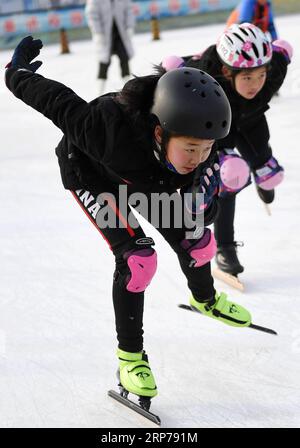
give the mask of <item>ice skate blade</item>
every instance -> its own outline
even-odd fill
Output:
[[[212,272],[213,277],[240,291],[244,293],[245,288],[244,284],[240,281],[238,277],[228,273],[222,271],[218,268],[214,268]]]
[[[266,212],[268,216],[272,216],[271,209],[269,205],[265,203],[264,204],[264,205]]]
[[[109,396],[125,406],[130,409],[134,411],[151,421],[159,426],[160,426],[161,422],[160,418],[156,415],[151,412],[140,405],[134,402],[126,397],[126,398],[119,393],[113,390],[109,390],[108,392],[108,396]],[[149,406],[150,408],[150,403]]]
[[[261,326],[251,323],[250,325],[245,327],[240,327],[243,328],[249,328],[253,329],[270,334],[275,335],[279,334],[274,330],[270,328]],[[179,308],[187,310],[198,313],[198,314],[202,315],[202,313],[196,308],[190,305],[183,304],[179,304],[178,306]]]

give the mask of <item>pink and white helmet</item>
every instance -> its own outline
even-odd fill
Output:
[[[219,38],[216,47],[217,52],[222,62],[229,67],[233,69],[244,69],[260,67],[270,62],[272,57],[272,45],[269,36],[253,24],[247,23],[241,24],[234,24],[225,30]]]

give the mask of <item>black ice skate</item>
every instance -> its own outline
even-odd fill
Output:
[[[244,271],[244,267],[240,263],[237,256],[237,246],[242,246],[243,243],[232,242],[234,243],[223,244],[218,246],[216,257],[216,261],[218,268],[224,272],[228,273],[232,275],[238,275]]]
[[[218,246],[216,257],[217,268],[213,270],[213,276],[238,290],[243,291],[244,287],[243,283],[238,279],[238,275],[244,271],[244,267],[240,263],[237,256],[237,246],[242,246],[243,243],[232,242],[234,243],[223,244]]]
[[[265,190],[256,185],[257,191],[258,194],[260,198],[265,204],[269,204],[273,202],[275,197],[275,190],[273,189],[269,190]]]

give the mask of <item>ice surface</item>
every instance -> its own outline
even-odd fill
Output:
[[[116,347],[111,291],[113,258],[102,239],[67,191],[62,187],[54,149],[62,133],[45,118],[12,96],[2,82],[0,89],[0,202],[1,206],[0,239],[1,256],[0,319],[0,427],[149,427],[154,426],[107,397],[107,389],[115,387]],[[237,203],[236,239],[246,242],[239,255],[247,269],[242,277],[246,285],[246,293],[242,294],[216,282],[216,288],[228,291],[231,298],[251,309],[254,323],[272,327],[280,333],[277,337],[245,329],[235,329],[177,308],[178,303],[188,301],[189,292],[175,256],[157,232],[147,224],[143,223],[146,234],[155,238],[160,266],[145,299],[145,344],[159,388],[159,396],[153,400],[152,411],[159,414],[165,427],[299,427],[300,419],[300,212],[299,200],[300,82],[299,16],[287,16],[276,20],[280,35],[294,44],[295,56],[279,97],[273,100],[268,116],[274,153],[286,170],[286,179],[276,192],[276,201],[272,206],[272,218],[267,215],[252,185],[240,194]],[[61,56],[57,45],[42,49],[40,74],[64,82],[88,101],[97,95],[96,73],[97,62],[91,42],[71,43],[71,55]],[[167,54],[185,55],[198,52],[214,42],[223,27],[215,25],[190,29],[163,32],[161,41],[152,42],[150,34],[136,35],[134,39],[136,55],[132,62],[133,73],[145,74]],[[121,87],[118,62],[114,60],[110,70],[108,91]],[[0,59],[1,68],[10,58],[11,52],[1,52]]]

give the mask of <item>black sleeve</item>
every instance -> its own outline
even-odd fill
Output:
[[[218,57],[215,44],[205,50],[200,56],[195,56],[191,57],[187,62],[186,60],[186,66],[196,68],[202,70],[206,72],[215,78],[219,78],[221,74],[221,69],[222,65]]]
[[[182,58],[184,61],[185,65],[187,65],[187,64],[190,60],[192,57],[192,55],[188,55],[190,56],[182,56]]]
[[[204,218],[204,226],[208,226],[212,224],[216,219],[218,215],[219,211],[219,207],[218,196],[215,196],[212,201],[208,209],[207,208],[204,212],[203,220]],[[198,215],[196,215],[192,213],[191,217],[194,222],[199,222],[199,216],[202,218],[202,216],[198,214]]]
[[[218,215],[219,211],[219,205],[218,198],[219,197],[215,196],[210,206],[206,211],[205,209],[204,221],[204,225],[207,226],[211,225],[216,219]]]
[[[285,56],[281,53],[274,51],[273,54],[269,71],[268,72],[267,80],[264,89],[264,93],[266,96],[267,103],[272,97],[279,89],[283,83],[287,73],[288,62]]]
[[[55,124],[74,145],[91,157],[99,161],[102,155],[100,152],[105,146],[105,125],[98,110],[96,113],[89,103],[79,97],[69,88],[62,84],[26,70],[6,69],[6,84],[15,96],[31,107],[41,113]],[[96,136],[97,141],[97,145],[93,144]]]

